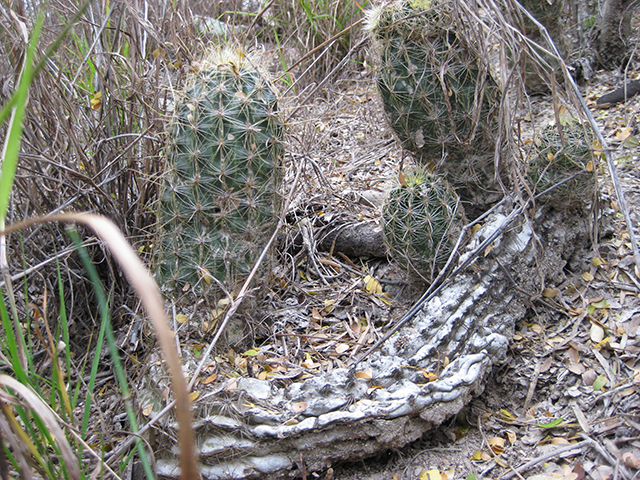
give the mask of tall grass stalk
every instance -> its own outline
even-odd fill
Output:
[[[98,273],[91,259],[83,245],[80,237],[75,229],[69,228],[68,233],[76,246],[79,255],[92,283],[99,309],[101,319],[96,351],[91,371],[88,391],[86,397],[84,414],[82,422],[82,433],[85,434],[88,424],[94,387],[100,358],[101,348],[105,335],[107,342],[118,384],[121,390],[129,423],[133,433],[137,434],[139,430],[135,413],[131,401],[131,396],[125,372],[119,354],[111,323],[109,303]],[[142,441],[136,434],[135,445],[147,479],[151,480],[155,477]]]
[[[21,143],[30,87],[36,73],[44,66],[71,27],[67,25],[46,52],[44,57],[34,68],[34,61],[45,15],[43,9],[38,16],[30,36],[26,34],[26,25],[21,24],[26,47],[18,83],[15,92],[0,111],[0,121],[9,120],[2,152],[2,172],[0,177],[0,266],[5,278],[6,295],[0,297],[0,316],[6,333],[4,347],[9,353],[8,360],[17,379],[4,375],[0,376],[0,406],[0,439],[7,439],[11,448],[5,450],[13,467],[19,471],[22,478],[33,478],[32,467],[40,477],[77,479],[84,478],[88,471],[82,474],[80,464],[85,469],[91,467],[81,462],[82,451],[88,447],[82,438],[87,432],[92,392],[87,392],[80,438],[71,431],[71,436],[81,448],[75,452],[60,425],[61,420],[43,399],[43,394],[49,397],[50,406],[55,408],[60,400],[64,416],[73,424],[72,411],[78,399],[77,395],[70,401],[65,382],[65,375],[59,363],[59,346],[48,326],[47,295],[43,293],[44,315],[36,315],[35,332],[49,354],[53,364],[51,381],[36,374],[31,355],[32,343],[28,349],[23,332],[23,325],[29,325],[29,319],[20,315],[8,270],[7,253],[7,235],[46,221],[80,222],[89,225],[110,246],[129,280],[136,290],[155,324],[171,371],[178,404],[177,412],[180,429],[180,441],[184,452],[181,463],[183,479],[196,479],[198,475],[193,450],[189,400],[185,381],[164,313],[162,300],[151,276],[117,228],[110,221],[95,216],[78,214],[62,215],[29,221],[6,227],[6,221],[20,155]],[[103,336],[107,340],[119,386],[123,394],[130,424],[135,433],[138,429],[125,373],[119,358],[110,319],[108,302],[94,265],[83,248],[78,250],[91,279],[98,301],[101,319],[99,346]],[[59,318],[63,325],[61,329],[64,340],[65,370],[69,373],[71,368],[68,321],[64,307],[64,292],[59,268],[58,277],[61,310]],[[151,479],[154,475],[140,440],[138,440],[138,452],[147,477]],[[94,358],[89,381],[92,390],[95,384],[99,354]],[[25,285],[24,302],[28,309],[29,289]],[[38,325],[39,320],[46,325],[46,339]],[[78,234],[72,234],[75,244],[81,244]],[[87,2],[76,16],[80,15],[89,3]]]

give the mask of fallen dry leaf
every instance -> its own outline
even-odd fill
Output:
[[[584,366],[580,363],[570,363],[567,368],[569,371],[573,373],[578,375],[582,375],[585,371],[586,370]]]
[[[308,404],[305,402],[296,402],[291,405],[291,409],[294,413],[298,413],[303,411],[307,408]]]
[[[443,480],[442,477],[441,473],[436,469],[432,469],[430,470],[424,470],[420,473],[419,478],[419,480]]]
[[[605,331],[601,326],[596,323],[592,322],[591,324],[590,331],[590,339],[596,344],[598,344],[604,340],[605,336]]]
[[[496,454],[500,454],[504,452],[505,439],[501,437],[492,437],[488,442],[489,445]]]
[[[626,466],[630,468],[632,468],[636,470],[640,469],[640,460],[631,452],[626,452],[622,454],[622,459]]]

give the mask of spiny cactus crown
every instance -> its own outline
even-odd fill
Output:
[[[371,14],[368,26],[378,46],[380,57],[377,82],[389,123],[404,147],[417,155],[418,162],[430,165],[437,174],[445,176],[466,202],[483,203],[492,192],[501,191],[500,181],[496,182],[494,155],[497,135],[498,108],[501,91],[491,77],[489,70],[475,50],[459,37],[450,14],[451,2],[446,0],[431,3],[398,0]]]
[[[169,133],[168,161],[170,165],[160,203],[159,254],[158,280],[164,287],[182,289],[202,282],[211,283],[214,277],[228,287],[233,287],[236,280],[250,270],[267,240],[277,215],[280,202],[278,191],[283,154],[282,144],[283,128],[278,116],[275,90],[246,56],[226,51],[212,56],[201,70],[194,75],[176,106],[175,117]]]
[[[438,267],[442,266],[449,256],[453,245],[457,238],[463,218],[462,208],[457,195],[445,179],[436,177],[422,167],[403,176],[404,181],[390,191],[383,209],[383,228],[386,240],[393,258],[405,267],[412,274],[427,280],[431,278]]]

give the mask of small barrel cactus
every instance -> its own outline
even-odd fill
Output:
[[[483,64],[479,54],[457,36],[455,23],[451,17],[451,0],[397,0],[369,14],[369,29],[379,50],[378,87],[390,125],[405,148],[415,154],[419,163],[432,165],[436,174],[445,176],[466,203],[489,204],[502,194],[500,183],[495,173],[494,158],[497,133],[498,113],[501,91],[491,76],[488,65]]]
[[[392,258],[404,267],[411,276],[423,281],[432,279],[438,268],[442,267],[448,258],[459,235],[464,221],[464,214],[458,196],[445,179],[436,177],[423,168],[419,168],[412,172],[401,176],[401,183],[390,191],[383,208],[383,230]]]
[[[593,131],[588,127],[574,121],[563,125],[561,130],[552,125],[545,127],[539,136],[533,140],[533,147],[527,175],[527,178],[535,193],[541,193],[555,185],[560,184],[537,201],[563,209],[585,206],[591,203],[594,198],[596,187],[595,165],[593,154],[595,148]]]
[[[201,70],[193,75],[183,94],[176,102],[175,115],[169,134],[168,161],[170,168],[165,178],[159,206],[158,259],[157,279],[163,288],[179,292],[198,285],[217,284],[214,278],[231,291],[239,278],[250,271],[273,229],[278,213],[280,198],[278,191],[283,158],[283,127],[278,115],[275,91],[263,74],[256,69],[253,62],[241,54],[226,50],[213,53]]]

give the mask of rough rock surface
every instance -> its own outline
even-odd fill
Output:
[[[473,255],[485,239],[500,230],[499,235],[461,272],[447,279],[437,294],[431,297],[403,327],[367,359],[350,369],[336,369],[328,373],[304,378],[259,380],[244,378],[202,392],[194,404],[195,425],[203,479],[293,478],[325,468],[338,461],[358,459],[411,442],[457,413],[475,396],[482,393],[486,377],[506,353],[516,322],[526,315],[529,298],[540,293],[545,282],[561,283],[570,260],[588,248],[589,230],[585,216],[542,208],[532,220],[520,215],[506,226],[507,207],[487,217],[464,249],[459,262]],[[171,441],[177,425],[168,418],[160,429],[165,435],[158,439],[157,468],[160,478],[178,478],[177,447]],[[147,388],[141,394],[158,399],[165,383],[161,362],[149,361],[152,366]],[[193,371],[197,359],[187,359],[185,371]]]

